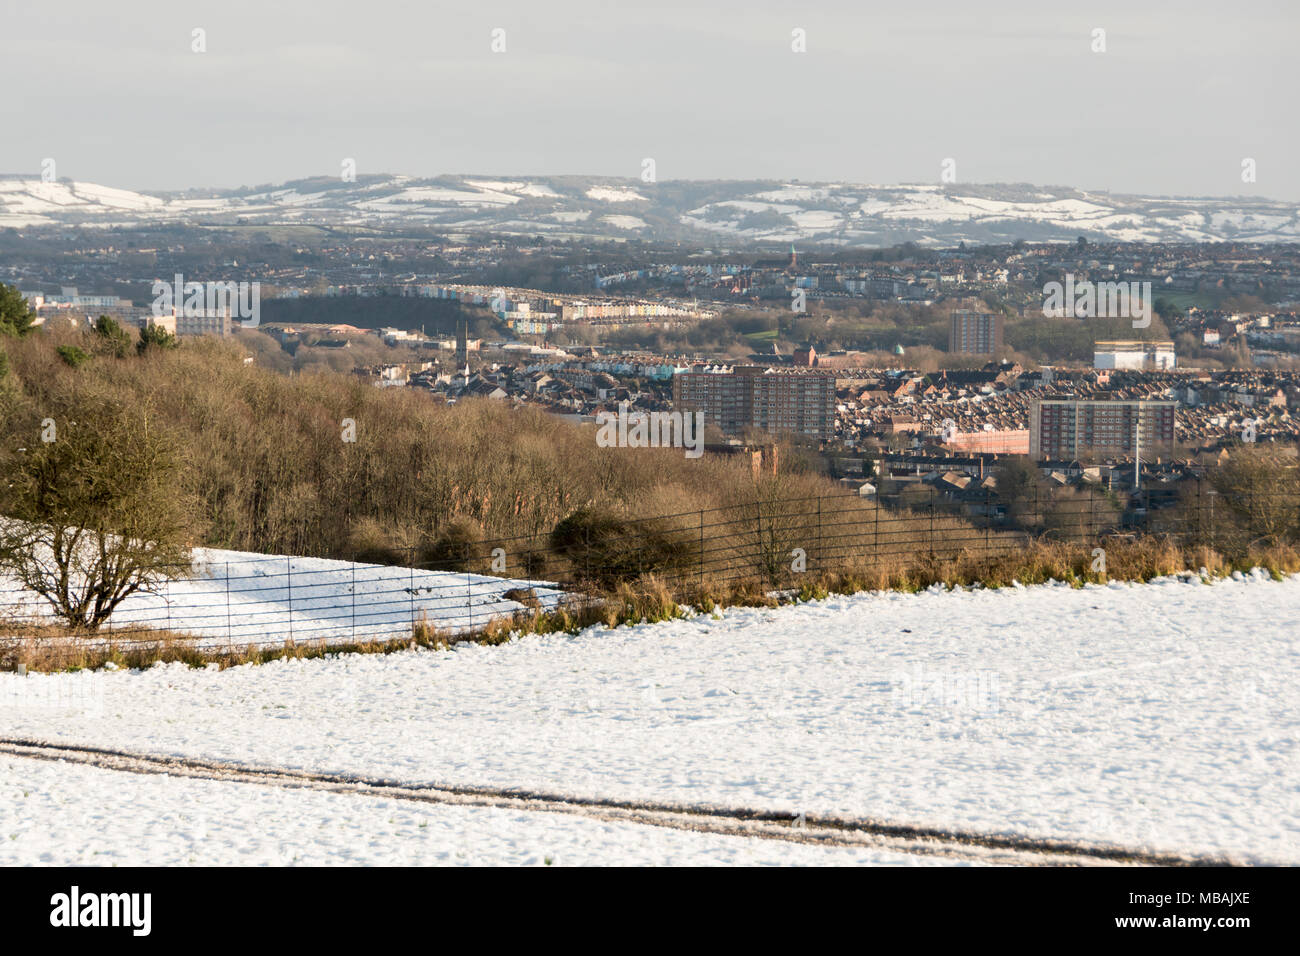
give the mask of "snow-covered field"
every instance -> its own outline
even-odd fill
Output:
[[[102,866],[151,865],[560,865],[933,865],[942,860],[866,848],[830,848],[689,832],[530,811],[420,804],[397,800],[299,790],[287,791],[250,784],[139,775],[0,756],[0,865]]]
[[[324,559],[265,555],[215,549],[194,549],[192,577],[173,581],[157,592],[132,594],[112,615],[112,629],[132,631],[141,628],[167,629],[197,636],[201,646],[277,644],[286,640],[342,642],[353,640],[410,637],[413,622],[422,620],[441,630],[456,632],[481,627],[489,619],[523,610],[525,606],[503,595],[512,589],[531,589],[542,607],[555,607],[564,594],[539,582],[464,573],[433,571]],[[34,593],[22,591],[17,581],[0,578],[0,603],[7,618],[52,619],[51,607]]]
[[[1261,575],[1207,584],[1168,579],[1149,584],[861,595],[778,609],[741,609],[664,624],[522,639],[514,643],[193,671],[176,664],[145,671],[0,677],[2,735],[384,777],[407,782],[525,788],[567,794],[862,816],[902,823],[1109,843],[1184,853],[1223,853],[1242,860],[1300,863],[1300,576],[1276,583]],[[281,843],[306,860],[405,862],[415,852],[450,861],[448,840],[459,831],[483,860],[522,860],[551,852],[562,862],[810,860],[806,846],[642,828],[643,835],[587,820],[438,806],[397,807],[373,798],[206,781],[179,781],[0,757],[2,860],[13,862],[72,859],[94,819],[39,809],[61,804],[112,806],[112,817],[172,818],[197,804],[258,815],[260,836],[221,821],[222,837],[195,850],[182,842],[157,850],[163,859],[262,861]],[[105,827],[92,843],[118,860],[148,860],[137,830]],[[817,861],[857,862],[865,851],[818,849]],[[433,831],[414,845],[402,838],[420,819]],[[46,833],[45,842],[7,838],[14,831]],[[8,798],[17,787],[32,793],[21,806]]]

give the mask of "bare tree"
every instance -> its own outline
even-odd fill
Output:
[[[1229,532],[1248,535],[1250,539],[1272,544],[1295,539],[1300,533],[1300,470],[1294,458],[1266,446],[1252,447],[1246,446],[1237,449],[1225,463],[1210,472],[1210,481],[1222,505],[1221,518],[1231,518]],[[1220,539],[1226,543],[1231,535],[1220,533]]]
[[[797,498],[796,485],[785,475],[763,475],[753,486],[754,494],[753,503],[737,511],[743,529],[738,538],[752,567],[769,583],[775,586],[789,577],[797,560],[806,563],[809,552],[815,555],[818,544],[818,503],[816,498]]]

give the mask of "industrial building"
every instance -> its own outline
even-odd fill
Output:
[[[1094,347],[1094,369],[1117,370],[1121,369],[1142,370],[1172,370],[1175,366],[1174,342],[1170,341],[1098,341]]]

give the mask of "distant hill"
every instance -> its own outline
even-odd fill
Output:
[[[1300,204],[1253,198],[1158,198],[1024,185],[874,185],[764,181],[670,181],[646,184],[639,180],[581,176],[497,178],[455,175],[424,179],[389,175],[359,177],[356,182],[317,178],[248,189],[148,194],[81,182],[0,177],[0,228],[67,225],[111,227],[152,223],[293,225],[309,224],[347,228],[418,228],[446,233],[490,231],[520,235],[680,240],[714,245],[801,242],[876,248],[910,241],[925,245],[1064,240],[1179,242],[1300,240]]]

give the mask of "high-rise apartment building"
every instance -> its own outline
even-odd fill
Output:
[[[819,439],[830,439],[834,429],[835,380],[833,373],[809,369],[796,370],[749,366],[698,365],[687,371],[676,374],[673,379],[674,406],[681,411],[704,411],[706,424],[716,426],[726,433],[735,434],[750,428],[775,433],[791,433]]]
[[[995,313],[979,313],[967,311],[956,311],[951,314],[948,351],[952,353],[979,354],[994,354],[1003,347],[1003,316]]]
[[[1175,402],[1151,400],[1065,400],[1041,400],[1034,403],[1031,411],[1029,453],[1036,460],[1068,460],[1128,456],[1151,460],[1158,456],[1173,456],[1175,436]]]

